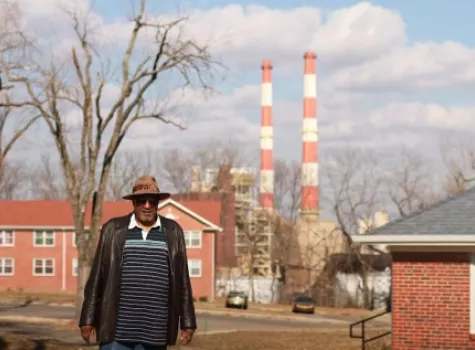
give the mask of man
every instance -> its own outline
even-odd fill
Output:
[[[85,289],[81,316],[79,325],[83,339],[89,344],[91,336],[95,333],[101,350],[162,350],[176,344],[179,322],[181,327],[180,339],[182,344],[188,344],[192,339],[196,326],[196,320],[188,268],[185,242],[182,229],[178,223],[157,214],[157,207],[160,201],[170,197],[169,193],[160,192],[156,179],[151,176],[141,176],[136,182],[132,194],[122,197],[133,202],[134,211],[126,216],[111,219],[103,225],[91,270]]]

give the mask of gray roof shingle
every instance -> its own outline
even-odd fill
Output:
[[[465,235],[475,235],[475,187],[465,192],[446,199],[436,204],[415,212],[408,216],[399,218],[368,233],[372,235],[444,235],[448,234]]]

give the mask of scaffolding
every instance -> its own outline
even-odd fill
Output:
[[[263,276],[267,276],[271,275],[271,258],[272,236],[271,221],[267,211],[262,210],[258,205],[256,198],[257,196],[255,183],[256,177],[254,169],[250,168],[230,168],[232,190],[235,196],[236,215],[235,242],[235,252],[239,267],[244,275]],[[217,183],[219,174],[219,168],[205,169],[203,182],[201,188],[203,192],[216,191],[218,187]]]

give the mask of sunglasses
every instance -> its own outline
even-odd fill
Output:
[[[140,198],[142,199],[137,199],[135,200],[135,204],[138,206],[143,206],[147,204],[148,202],[150,205],[150,206],[154,207],[158,206],[159,202],[160,201],[156,199],[152,199]]]

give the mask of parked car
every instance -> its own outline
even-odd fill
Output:
[[[302,295],[294,297],[292,304],[292,312],[295,313],[315,313],[315,308],[316,304],[315,300],[312,297]]]
[[[248,296],[243,292],[236,291],[232,291],[230,292],[229,292],[226,298],[225,305],[226,308],[234,308],[247,309],[248,307]]]

